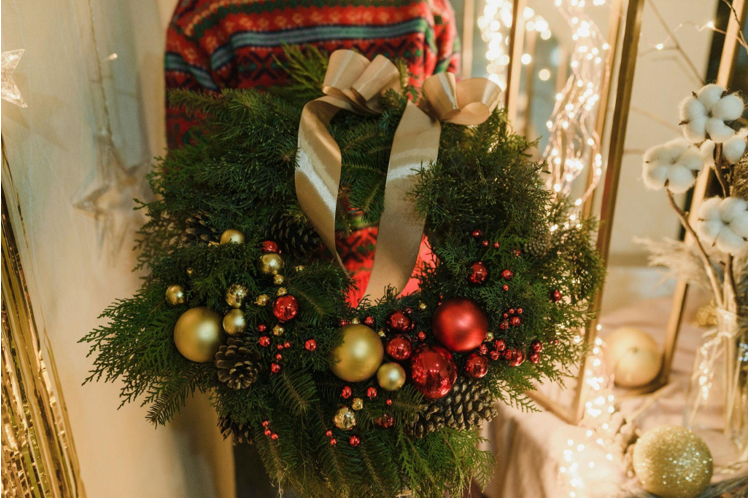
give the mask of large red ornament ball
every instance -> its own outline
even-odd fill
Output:
[[[457,378],[457,368],[450,352],[440,346],[422,346],[413,355],[410,362],[410,378],[415,387],[426,397],[432,399],[438,399],[448,394],[454,385]]]
[[[480,261],[476,261],[470,265],[470,274],[468,278],[468,282],[474,285],[480,285],[484,284],[487,280],[489,276],[489,272],[487,268],[484,263]]]
[[[393,359],[397,361],[403,361],[408,359],[411,357],[413,348],[410,339],[402,335],[398,335],[389,340],[386,346],[386,353]]]
[[[482,378],[487,374],[489,361],[487,358],[476,353],[471,353],[466,360],[465,369],[467,375],[473,378]]]
[[[410,330],[412,323],[411,319],[405,311],[397,310],[392,312],[387,316],[386,321],[387,328],[392,332],[400,333],[404,333]]]
[[[297,315],[299,311],[299,304],[296,298],[291,295],[287,294],[277,298],[273,305],[273,314],[281,323],[285,323],[294,319]]]
[[[488,324],[486,316],[480,306],[473,300],[466,298],[453,298],[444,301],[436,310],[432,319],[432,331],[436,339],[449,350],[455,352],[469,351],[478,347],[486,338]]]

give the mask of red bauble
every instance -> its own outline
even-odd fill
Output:
[[[355,448],[359,446],[361,442],[361,440],[358,436],[354,435],[352,435],[349,439],[349,445]]]
[[[260,323],[257,327],[258,332],[262,333],[266,331],[267,329],[267,325]]]
[[[493,350],[491,352],[490,350],[489,356],[493,361],[497,361],[500,357],[501,353],[499,351]]]
[[[352,389],[348,386],[344,386],[342,389],[341,393],[341,397],[345,399],[347,399],[351,397],[352,395]]]
[[[305,346],[304,346],[306,350],[312,352],[316,350],[317,346],[316,340],[314,339],[310,339],[306,341],[305,342]]]
[[[404,333],[410,330],[412,323],[411,319],[405,311],[397,310],[392,312],[387,316],[386,321],[386,325],[388,329],[392,332],[399,333]]]
[[[273,241],[267,240],[268,241],[263,241],[261,244],[261,251],[264,253],[280,253],[280,251],[277,243]]]
[[[531,342],[531,348],[533,352],[540,352],[543,350],[543,346],[542,342],[538,340],[535,340]]]
[[[488,352],[488,346],[485,344],[481,344],[478,349],[478,353],[482,355],[486,355]]]
[[[432,319],[432,332],[436,339],[449,350],[455,352],[461,352],[473,350],[481,344],[486,338],[488,324],[486,316],[480,306],[473,300],[466,298],[453,298],[445,301],[437,308]]]
[[[279,373],[281,370],[281,365],[280,365],[276,363],[271,363],[271,369],[272,373]]]
[[[520,326],[522,322],[520,317],[518,316],[514,316],[510,318],[510,324],[513,326]]]
[[[410,362],[410,378],[415,387],[426,397],[432,399],[441,398],[450,392],[457,378],[457,368],[450,352],[440,346],[421,346],[413,355]]]
[[[507,347],[506,342],[504,339],[497,339],[494,344],[496,350],[499,352],[505,351]]]
[[[387,354],[393,359],[397,361],[403,361],[408,359],[411,357],[413,348],[410,340],[406,337],[402,335],[397,335],[388,341],[386,348]]]
[[[368,326],[373,327],[375,323],[374,317],[370,316],[369,316],[364,319],[364,323]]]
[[[335,438],[331,438],[330,441],[330,445],[336,446],[335,445],[337,444],[337,440]]]
[[[375,425],[382,429],[386,429],[391,427],[394,425],[394,421],[393,417],[387,414],[385,414],[375,419]]]
[[[468,282],[475,285],[480,285],[484,284],[487,280],[489,276],[489,272],[483,262],[478,261],[471,264],[470,267],[471,272],[468,278]]]
[[[270,345],[271,341],[270,337],[268,336],[261,336],[258,341],[261,347],[267,347]]]
[[[277,298],[273,305],[273,314],[281,323],[285,323],[294,319],[297,315],[299,311],[299,305],[297,299],[291,295],[287,294]]]
[[[529,356],[529,360],[533,363],[536,364],[540,362],[541,361],[541,357],[539,353],[538,352],[534,352]]]
[[[559,290],[555,290],[551,293],[550,297],[552,301],[556,303],[557,302],[561,300],[562,296],[561,292]]]
[[[524,362],[525,358],[525,354],[519,349],[515,348],[516,349],[507,350],[512,352],[509,358],[508,358],[510,366],[515,367],[520,366]]]
[[[475,378],[482,378],[487,374],[488,370],[488,359],[484,356],[474,353],[472,353],[467,357],[465,366],[465,370],[468,376]]]
[[[372,399],[376,398],[378,394],[376,388],[371,386],[367,390],[367,396],[371,399]]]
[[[511,270],[507,269],[506,269],[501,272],[502,279],[503,278],[508,281],[511,280],[513,278],[514,274]]]
[[[426,333],[422,331],[419,331],[417,335],[417,336],[420,341],[424,341],[426,338]]]

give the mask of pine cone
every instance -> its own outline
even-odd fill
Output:
[[[276,242],[281,250],[298,258],[303,257],[320,248],[323,243],[317,233],[310,227],[291,218],[280,215],[276,215],[272,217],[266,230],[266,237]]]
[[[225,345],[221,346],[215,356],[214,363],[218,371],[218,379],[232,389],[247,389],[258,379],[259,373],[259,367],[251,350],[247,346],[243,339],[230,337]]]
[[[547,226],[543,225],[536,225],[532,230],[530,240],[524,245],[524,251],[533,257],[540,258],[546,255],[549,251],[551,244],[551,233]]]
[[[478,380],[467,377],[460,377],[449,394],[442,398],[430,401],[424,411],[418,415],[417,420],[406,430],[410,434],[420,438],[446,426],[454,429],[465,430],[475,427],[497,416],[497,412],[492,398],[488,388],[482,386]]]
[[[245,443],[251,444],[253,440],[252,437],[252,431],[249,425],[236,423],[230,417],[222,416],[219,420],[219,426],[221,434],[224,439],[231,437],[234,445]]]
[[[180,240],[183,245],[194,242],[203,243],[218,242],[222,233],[209,225],[210,216],[204,212],[198,212],[185,219],[185,228],[180,236]]]

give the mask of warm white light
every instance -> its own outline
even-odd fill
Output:
[[[544,68],[545,69],[541,69],[538,73],[538,78],[542,81],[546,81],[550,79],[551,73],[548,69]]]
[[[521,63],[524,65],[528,65],[531,61],[532,59],[530,54],[523,54],[521,58]]]

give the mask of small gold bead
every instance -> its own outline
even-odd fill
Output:
[[[284,334],[285,330],[282,325],[275,325],[272,330],[274,335],[276,336],[280,336]]]
[[[304,270],[305,268],[305,266],[301,265],[299,265],[295,267],[295,271],[298,272],[300,272]]]
[[[184,288],[180,285],[175,284],[168,287],[165,296],[168,303],[172,306],[177,306],[185,303],[186,298]]]
[[[270,297],[265,294],[260,294],[256,299],[255,303],[260,306],[265,306],[268,302]]]
[[[186,272],[188,276],[192,276],[194,272],[193,268],[192,267],[188,267],[186,270]]]
[[[362,410],[363,406],[363,399],[357,397],[352,399],[352,409],[356,411]]]
[[[355,317],[351,319],[351,324],[355,324],[356,325],[360,323],[359,319]]]
[[[494,340],[494,334],[492,332],[488,332],[486,336],[486,341],[490,342]]]
[[[276,274],[275,276],[274,274],[274,284],[277,285],[282,285],[286,279],[281,275]]]
[[[419,308],[421,311],[425,311],[428,307],[428,305],[426,303],[422,302],[419,303]]]
[[[288,293],[286,288],[284,287],[279,287],[276,292],[277,296],[283,296],[287,294]]]
[[[381,330],[378,331],[378,333],[379,337],[384,338],[386,335],[385,331],[381,329]]]

